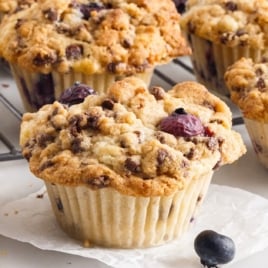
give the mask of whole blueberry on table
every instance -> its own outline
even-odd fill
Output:
[[[211,230],[203,231],[195,238],[194,245],[195,250],[200,259],[201,264],[205,267],[212,268],[217,268],[218,265],[225,264],[229,262],[234,259],[235,253],[235,245],[232,239],[228,237]]]

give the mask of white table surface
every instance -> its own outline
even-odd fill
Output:
[[[60,268],[107,267],[107,266],[99,262],[89,259],[77,256],[51,251],[45,251],[37,248],[27,243],[23,243],[0,235],[0,268],[40,268],[55,267]],[[246,131],[243,124],[234,127],[243,137],[248,150],[246,154],[232,165],[225,166],[216,172],[213,179],[213,183],[221,184],[244,189],[251,192],[258,194],[268,199],[268,171],[260,165],[256,158]],[[0,186],[5,191],[0,197],[0,206],[7,202],[21,197],[40,188],[42,182],[34,177],[29,171],[25,160],[0,161]],[[14,145],[18,149],[19,120],[7,110],[7,108],[0,101],[0,132],[4,133]],[[23,111],[19,96],[12,78],[0,67],[0,93],[18,108],[18,110]],[[263,268],[268,266],[268,248],[263,251],[253,255],[246,259],[226,266],[230,268]],[[158,68],[174,80],[172,81],[179,82],[185,80],[195,80],[192,75],[172,63]],[[167,90],[171,87],[156,75],[151,83],[163,86]],[[235,115],[239,115],[239,111],[227,100]],[[0,141],[0,153],[7,152],[5,147]],[[197,262],[197,268],[202,266]],[[188,59],[183,59],[188,64]],[[177,267],[180,267],[179,262]]]

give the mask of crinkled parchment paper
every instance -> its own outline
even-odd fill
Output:
[[[201,209],[192,229],[180,239],[162,246],[146,249],[127,250],[94,248],[84,248],[76,241],[69,238],[58,226],[52,211],[45,188],[22,199],[13,201],[4,205],[0,209],[0,234],[20,241],[27,242],[41,249],[48,250],[53,250],[85,257],[95,259],[110,266],[119,268],[150,267],[154,265],[159,268],[179,267],[190,268],[201,267],[199,264],[199,259],[194,252],[193,243],[195,236],[201,231],[205,229],[212,229],[223,234],[230,236],[235,241],[236,247],[236,254],[234,262],[249,256],[267,247],[268,243],[268,200],[254,194],[239,189],[212,184],[205,201]]]

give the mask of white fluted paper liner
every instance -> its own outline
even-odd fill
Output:
[[[257,195],[235,188],[211,184],[208,194],[193,228],[180,239],[162,246],[147,249],[133,250],[106,249],[100,248],[84,248],[75,241],[68,237],[58,226],[52,211],[45,188],[22,199],[10,202],[0,208],[0,234],[20,241],[27,242],[41,249],[58,251],[66,253],[78,255],[89,258],[95,259],[112,267],[122,268],[142,267],[147,268],[155,266],[159,268],[179,267],[188,268],[194,268],[199,267],[199,260],[194,251],[193,246],[193,242],[196,235],[201,231],[205,229],[212,229],[226,235],[230,236],[235,242],[237,250],[235,258],[233,262],[240,260],[249,256],[268,247],[268,200]],[[38,198],[43,195],[43,198]]]

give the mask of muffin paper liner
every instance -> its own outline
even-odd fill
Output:
[[[61,255],[66,259],[73,263],[78,261],[77,256],[82,256],[79,261],[83,267],[97,267],[101,266],[119,268],[150,268],[154,267],[161,268],[172,268],[176,267],[191,268],[200,267],[200,260],[194,251],[193,244],[194,239],[199,232],[207,229],[211,229],[223,234],[230,236],[235,242],[236,246],[236,254],[231,266],[235,266],[235,263],[243,259],[246,266],[246,258],[264,249],[268,246],[267,234],[268,230],[268,201],[264,198],[237,188],[216,185],[212,184],[202,207],[193,227],[184,235],[178,239],[160,246],[143,249],[117,249],[98,247],[85,248],[79,243],[65,234],[58,225],[52,211],[49,201],[47,193],[44,187],[37,191],[31,188],[34,192],[22,198],[18,198],[8,202],[1,205],[0,210],[1,219],[0,224],[0,234],[21,241],[29,243],[40,249],[47,250],[46,257],[53,256],[53,253],[60,252],[76,255],[76,259],[69,255]],[[3,200],[3,193],[6,193],[6,188],[0,188],[0,205]],[[9,196],[13,194],[15,199],[18,192],[13,186]],[[22,245],[27,248],[27,244]],[[29,251],[33,250],[30,246]]]
[[[255,152],[257,157],[260,162],[264,167],[268,168],[268,123],[260,122],[259,121],[246,118],[244,118],[245,125],[247,129],[250,138]]]
[[[59,223],[63,230],[72,237],[81,240],[86,245],[98,245],[106,247],[127,248],[141,248],[159,245],[179,237],[188,230],[194,219],[197,209],[203,201],[212,177],[212,171],[197,179],[193,179],[186,185],[185,189],[177,192],[170,196],[160,197],[136,197],[123,195],[111,188],[92,190],[85,186],[70,187],[50,183],[46,183],[47,189],[54,212]]]
[[[242,57],[249,57],[253,59],[253,61],[259,61],[264,51],[246,46],[242,46],[228,47],[222,44],[215,44],[212,42],[199,37],[193,34],[188,33],[187,36],[189,43],[192,48],[192,54],[191,58],[193,65],[197,81],[203,84],[210,90],[217,94],[228,96],[230,95],[229,91],[224,81],[224,75],[228,67],[234,63],[234,62]]]
[[[105,92],[110,85],[114,82],[123,78],[124,77],[112,74],[99,74],[87,75],[85,74],[72,72],[63,74],[55,71],[47,74],[36,73],[25,70],[14,64],[10,64],[12,73],[19,91],[25,110],[29,112],[33,112],[36,111],[45,104],[52,103],[59,98],[63,91],[72,86],[77,81],[88,85],[98,92],[101,93]],[[143,80],[149,86],[153,73],[153,69],[151,69],[146,72],[136,74],[135,76]]]

